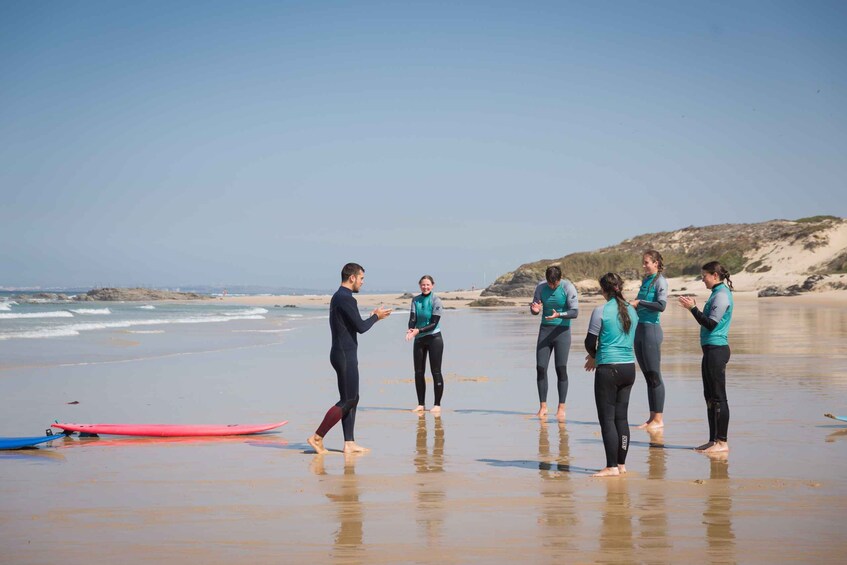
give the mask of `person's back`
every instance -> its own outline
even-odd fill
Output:
[[[358,344],[356,318],[361,319],[358,310],[358,306],[351,290],[342,286],[333,295],[330,302],[329,320],[331,332],[333,349],[356,349]],[[351,316],[352,312],[356,316]]]

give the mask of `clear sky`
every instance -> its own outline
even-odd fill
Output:
[[[414,289],[421,274],[432,274],[442,290],[480,286],[522,263],[610,245],[637,234],[701,225],[847,213],[847,3],[839,1],[563,2],[87,1],[6,1],[0,3],[0,286],[248,284],[332,288],[345,261],[357,261],[367,267],[367,289]]]

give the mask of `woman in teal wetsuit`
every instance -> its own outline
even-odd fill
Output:
[[[623,281],[617,273],[608,273],[599,279],[602,295],[608,302],[595,308],[591,316],[584,344],[587,351],[585,369],[592,372],[596,369],[594,387],[596,404],[606,456],[606,467],[594,475],[598,477],[617,476],[626,472],[625,463],[628,450],[630,434],[628,419],[628,407],[631,389],[635,381],[635,358],[633,346],[638,318],[636,311],[622,296]]]
[[[734,305],[730,273],[716,260],[702,266],[702,279],[704,284],[711,292],[702,312],[696,306],[694,297],[683,296],[679,297],[679,304],[690,311],[700,325],[700,342],[703,353],[701,369],[709,428],[709,441],[694,449],[707,454],[729,452],[728,437],[729,410],[726,389],[726,367],[731,354],[728,342],[728,332],[730,327]]]
[[[642,266],[645,274],[636,299],[629,303],[636,308],[638,316],[634,345],[636,358],[647,383],[650,415],[647,421],[639,426],[638,429],[657,430],[664,427],[663,416],[665,397],[665,388],[661,373],[661,345],[664,337],[660,323],[660,314],[665,310],[668,296],[668,283],[663,274],[664,268],[662,255],[657,251],[649,250],[643,253]]]
[[[422,293],[412,298],[408,328],[405,340],[409,341],[414,340],[413,357],[418,404],[414,411],[422,413],[425,409],[425,394],[426,390],[425,371],[427,354],[429,356],[434,388],[434,404],[431,410],[432,414],[439,414],[441,410],[441,401],[444,389],[444,385],[441,367],[444,346],[440,326],[440,320],[443,313],[443,307],[441,301],[433,292],[434,280],[430,275],[425,275],[418,281]]]

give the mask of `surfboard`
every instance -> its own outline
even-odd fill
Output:
[[[823,416],[830,418],[841,421],[846,422],[847,422],[847,416],[836,416],[830,413],[827,413]]]
[[[256,425],[232,424],[228,425],[179,425],[157,424],[93,424],[55,423],[51,427],[62,429],[65,433],[78,432],[84,434],[95,434],[158,437],[188,437],[245,435],[265,432],[285,425],[287,421],[282,422]]]
[[[35,437],[0,437],[0,450],[6,450],[19,449],[27,447],[31,447],[36,445],[54,440],[63,438],[63,436],[59,434],[55,435],[50,435]]]

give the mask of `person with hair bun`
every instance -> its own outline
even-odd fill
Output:
[[[709,441],[694,450],[709,454],[729,451],[728,440],[728,427],[730,415],[726,390],[726,366],[729,361],[731,352],[728,342],[728,332],[730,327],[734,305],[732,292],[733,287],[728,270],[717,261],[711,261],[702,266],[702,279],[705,286],[712,291],[702,312],[697,308],[695,298],[686,296],[679,297],[679,304],[690,311],[700,325],[700,342],[703,353],[701,369],[709,429]]]
[[[634,345],[636,359],[647,383],[650,415],[646,422],[638,426],[639,429],[656,430],[664,427],[663,416],[665,397],[665,388],[661,374],[661,346],[663,339],[663,334],[659,319],[666,307],[668,295],[668,283],[663,274],[664,268],[662,255],[656,250],[646,250],[642,256],[642,266],[645,274],[636,299],[629,303],[637,310],[638,317]]]
[[[426,390],[425,371],[427,354],[429,354],[430,364],[434,387],[434,404],[431,410],[433,414],[440,414],[444,384],[441,367],[444,346],[439,324],[443,311],[442,301],[432,292],[435,284],[433,277],[425,274],[418,282],[422,293],[412,299],[407,333],[405,339],[409,341],[414,340],[413,351],[413,358],[418,405],[413,411],[422,413],[425,409],[425,394]]]
[[[593,310],[584,344],[588,354],[585,365],[587,371],[596,371],[594,385],[595,399],[606,456],[606,467],[593,475],[597,477],[616,476],[626,473],[625,463],[628,450],[630,434],[628,419],[628,407],[631,390],[635,380],[635,358],[633,346],[638,318],[635,308],[625,300],[622,293],[624,281],[617,273],[607,273],[599,279],[602,294],[607,302]]]
[[[557,266],[549,266],[545,273],[545,280],[537,285],[530,307],[532,315],[543,314],[536,345],[536,377],[540,406],[536,416],[542,419],[547,418],[547,399],[548,387],[547,372],[551,354],[554,354],[559,404],[555,419],[564,423],[568,383],[567,365],[571,341],[570,324],[578,315],[578,297],[576,289],[572,282],[562,278],[561,268]]]

